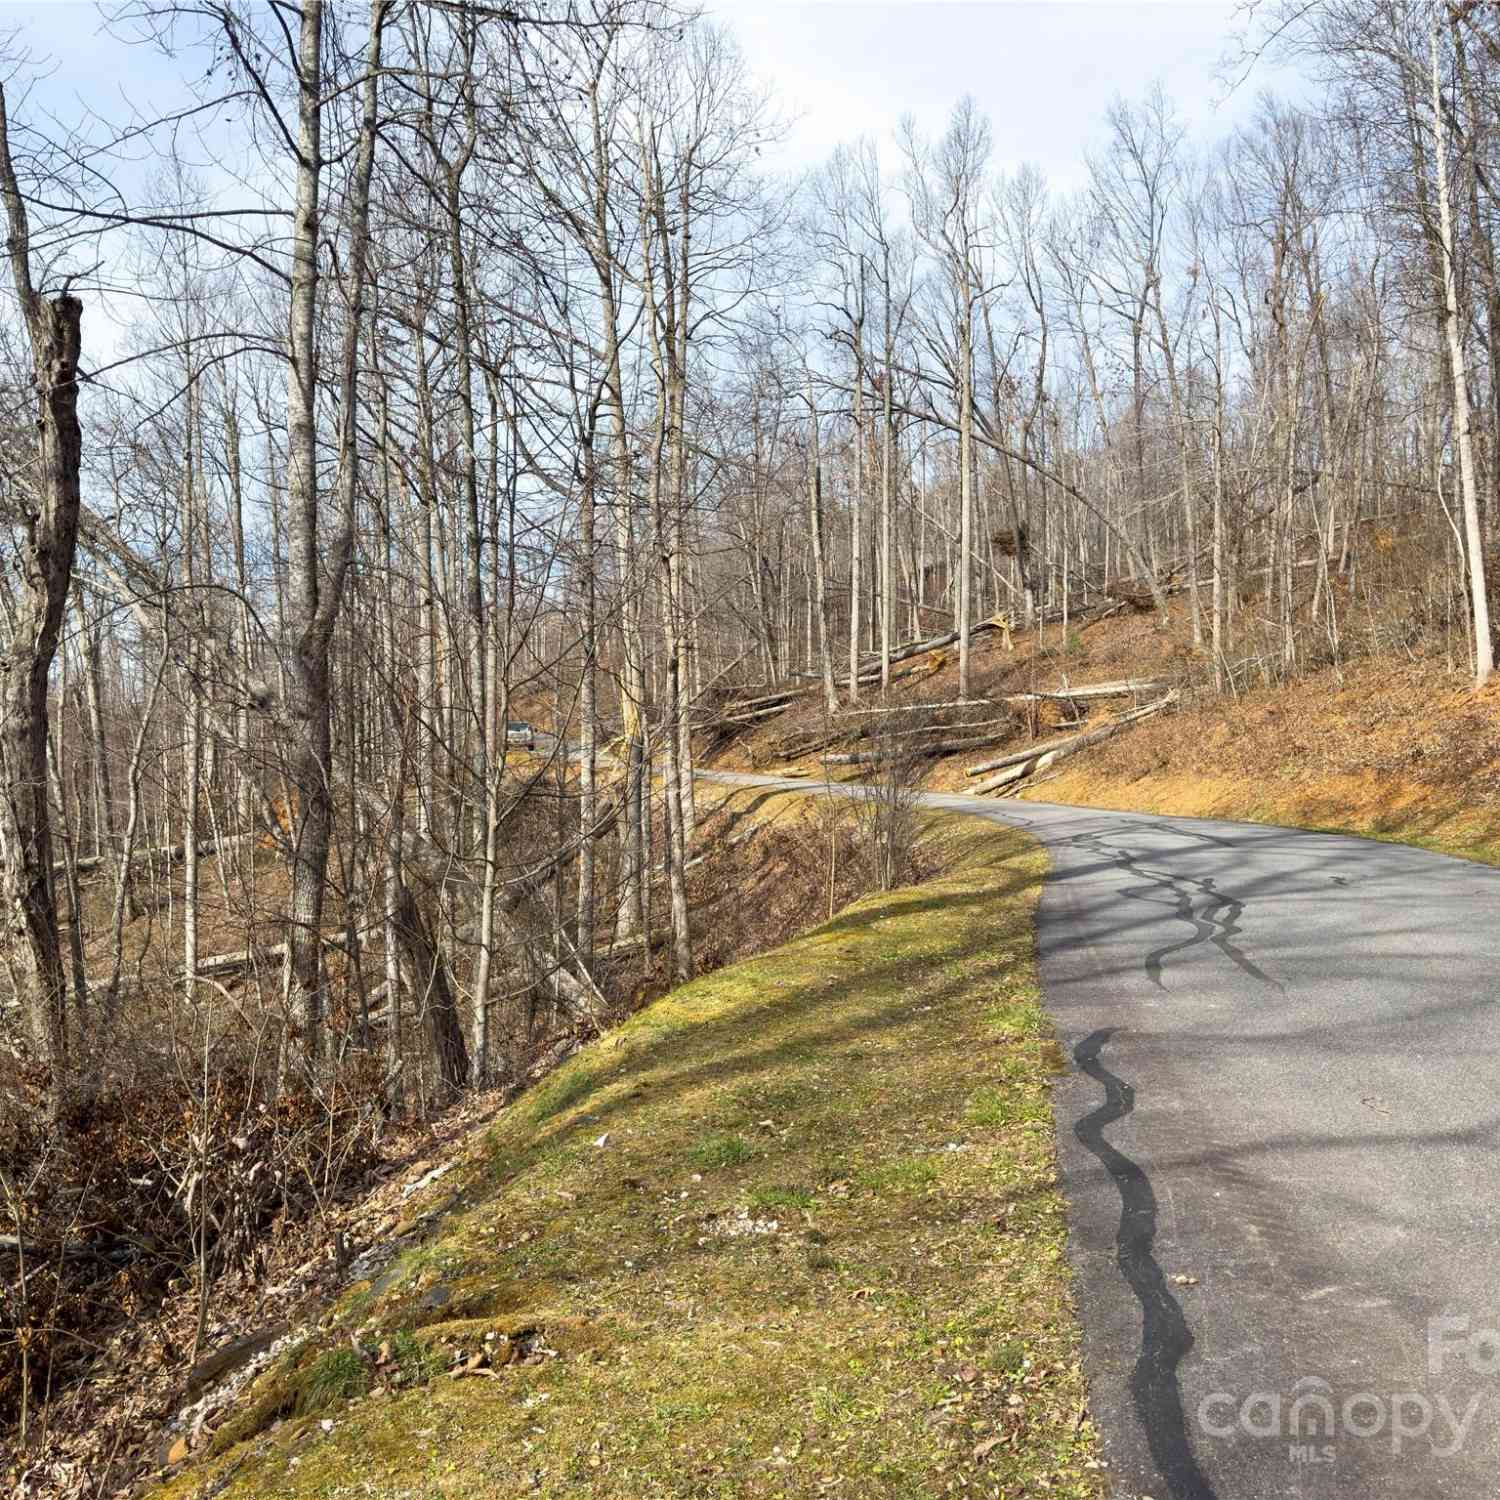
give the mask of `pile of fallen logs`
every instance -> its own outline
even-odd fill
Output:
[[[890,724],[921,717],[920,708],[898,708],[892,710],[888,719],[849,734],[846,729],[843,738],[875,738],[878,742],[877,748],[825,754],[823,760],[826,765],[855,765],[880,763],[896,751],[918,757],[933,757],[975,750],[1002,743],[1015,731],[1016,716],[1008,711],[1001,716],[956,723],[929,722],[910,729],[891,728]],[[800,750],[801,755],[823,746],[813,745]]]
[[[815,681],[748,699],[742,699],[725,704],[716,716],[695,726],[704,729],[731,728],[749,724],[781,713],[795,701],[821,691],[821,682]],[[953,631],[925,640],[910,643],[891,652],[890,661],[893,666],[943,649],[959,641],[959,632]],[[859,667],[856,680],[863,686],[879,681],[881,668],[877,658]],[[971,637],[1004,627],[999,617],[975,623],[971,628]],[[923,670],[924,663],[890,674],[893,682]]]
[[[969,777],[984,777],[972,791],[1013,793],[1058,762],[1109,739],[1134,724],[1161,712],[1179,699],[1161,678],[1138,678],[1013,693],[994,699],[966,699],[865,708],[845,707],[816,725],[803,722],[780,737],[774,751],[790,761],[818,753],[825,767],[877,766],[893,757],[933,758],[999,747],[1015,738],[1023,713],[1035,731],[1037,708],[1044,703],[1062,704],[1072,715],[1059,726],[1078,731],[986,759],[966,768]],[[794,685],[752,697],[732,698],[715,706],[693,726],[727,739],[739,729],[771,720],[824,690],[820,679],[805,679]],[[959,632],[951,631],[892,650],[890,664],[908,664],[889,674],[892,682],[934,670],[944,662],[943,650],[958,641]],[[1113,698],[1133,698],[1137,705],[1094,727],[1086,727],[1090,704]],[[1108,592],[1110,600],[1094,613],[1101,619],[1122,609],[1144,607],[1137,591],[1117,583]],[[1009,638],[1010,618],[999,615],[973,625],[971,635],[1000,630]],[[857,674],[860,685],[879,682],[880,659],[866,657]],[[967,717],[977,709],[983,717]]]
[[[1115,736],[1131,725],[1161,712],[1178,700],[1178,692],[1171,690],[1154,702],[1120,714],[1099,727],[1038,744],[966,767],[966,774],[971,777],[994,773],[970,789],[975,795],[1007,788],[1018,791],[1020,785],[1058,762]]]
[[[880,743],[870,749],[857,749],[822,755],[825,766],[877,765],[895,753],[920,757],[939,757],[1001,744],[1012,738],[1018,726],[1014,708],[1044,701],[1073,705],[1081,722],[1088,702],[1115,697],[1138,697],[1147,692],[1161,692],[1166,684],[1154,679],[1133,679],[1061,689],[1008,695],[993,705],[971,699],[962,706],[1005,706],[1002,716],[955,723],[931,722],[912,729],[891,729],[890,720],[851,732],[845,726],[839,733],[799,746],[799,755],[825,748],[836,739],[876,738]],[[1158,713],[1177,699],[1175,689],[1149,703],[1119,714],[1103,725],[988,759],[966,769],[970,776],[999,772],[973,790],[982,793],[1022,782],[1064,758],[1109,738],[1134,723]],[[891,717],[918,716],[923,708],[936,709],[944,705],[917,705],[887,711]]]

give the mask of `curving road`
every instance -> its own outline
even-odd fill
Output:
[[[1055,1112],[1092,1412],[1104,1438],[1118,1500],[1273,1500],[1277,1497],[1442,1500],[1500,1496],[1500,926],[1500,871],[1403,846],[1262,826],[929,794],[924,802],[1023,827],[1048,849],[1053,867],[1038,910],[1041,978],[1060,1039],[1077,1066],[1056,1089]],[[809,782],[705,773],[705,779],[809,789]]]

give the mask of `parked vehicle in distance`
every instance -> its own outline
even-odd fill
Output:
[[[531,724],[523,721],[508,721],[506,725],[506,744],[529,748],[534,747],[536,740],[535,730]]]

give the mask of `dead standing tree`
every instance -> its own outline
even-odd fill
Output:
[[[29,224],[10,149],[4,90],[0,85],[0,191],[6,210],[7,245],[12,275],[30,345],[37,410],[36,461],[16,560],[21,584],[8,648],[0,660],[0,837],[4,845],[0,873],[5,925],[35,1043],[50,1069],[53,1114],[60,1114],[69,1088],[65,975],[52,873],[53,858],[48,790],[49,682],[73,570],[79,522],[82,437],[77,411],[82,302],[67,293],[47,299],[36,290],[31,274]]]

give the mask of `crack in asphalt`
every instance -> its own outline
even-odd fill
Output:
[[[1143,1310],[1141,1347],[1128,1385],[1153,1458],[1174,1500],[1215,1500],[1215,1493],[1193,1454],[1176,1368],[1194,1345],[1193,1336],[1153,1252],[1157,1217],[1157,1202],[1146,1171],[1107,1141],[1103,1130],[1134,1111],[1134,1089],[1106,1068],[1100,1055],[1115,1028],[1103,1028],[1082,1039],[1072,1051],[1079,1068],[1105,1088],[1104,1103],[1074,1124],[1074,1136],[1105,1166],[1121,1197],[1121,1215],[1117,1236],[1117,1265]]]
[[[1124,871],[1145,881],[1144,885],[1120,887],[1119,894],[1129,899],[1169,908],[1172,915],[1192,927],[1192,935],[1179,942],[1162,945],[1148,952],[1143,963],[1147,974],[1157,989],[1165,990],[1162,972],[1165,959],[1207,942],[1213,945],[1249,976],[1285,995],[1285,987],[1266,973],[1232,940],[1242,932],[1240,921],[1245,909],[1244,903],[1220,891],[1213,878],[1170,874],[1147,869],[1132,853],[1107,844],[1103,834],[1088,833],[1075,835],[1069,842],[1119,866]],[[1195,910],[1195,897],[1209,897],[1201,911]]]

